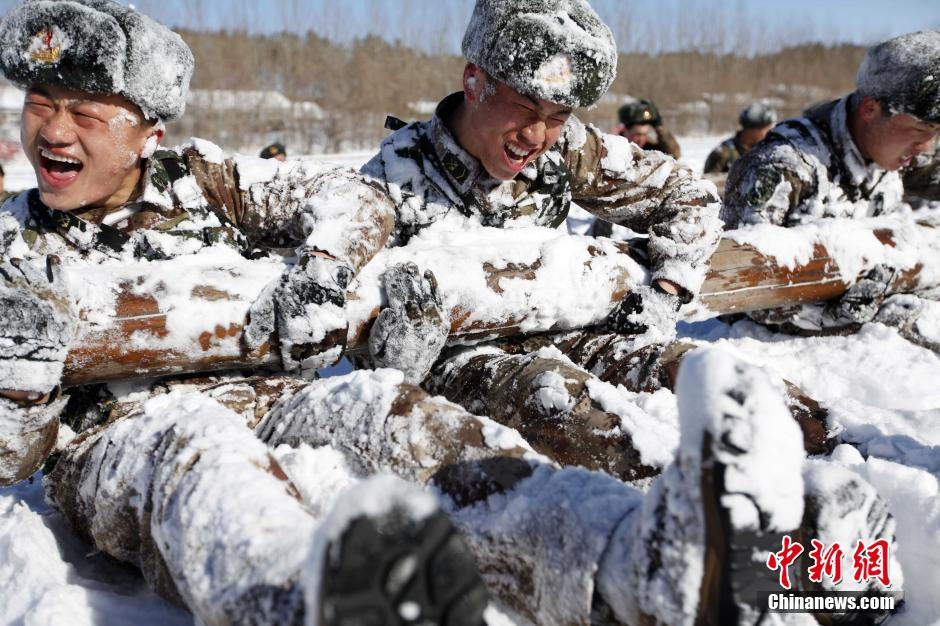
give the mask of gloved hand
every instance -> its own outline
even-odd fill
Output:
[[[842,296],[828,303],[825,308],[824,314],[837,322],[848,324],[862,324],[872,321],[878,313],[891,285],[896,273],[895,269],[882,265],[877,265],[848,289]]]
[[[606,331],[630,336],[647,334],[651,329],[667,334],[674,334],[681,302],[677,296],[670,294],[655,286],[642,285],[633,288],[609,315],[604,325]]]
[[[331,365],[340,359],[345,349],[348,323],[344,311],[347,289],[354,275],[352,269],[343,262],[318,256],[308,256],[279,279],[267,287],[250,309],[250,320],[244,335],[250,348],[257,349],[276,331],[283,368],[288,371],[312,370]]]
[[[58,258],[50,256],[46,260],[45,272],[30,263],[17,259],[0,261],[0,365],[0,392],[26,392],[40,396],[47,394],[59,384],[68,350],[77,328],[77,318],[62,282]]]
[[[429,270],[422,275],[415,263],[403,263],[388,269],[382,277],[389,305],[381,311],[370,332],[369,343],[370,354],[376,367],[386,367],[401,370],[405,375],[405,382],[417,385],[425,378],[444,347],[450,328],[450,321],[437,291],[436,279]]]

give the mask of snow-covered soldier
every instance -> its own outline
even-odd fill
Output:
[[[897,37],[871,47],[855,75],[856,90],[838,100],[811,108],[804,116],[778,124],[763,143],[736,162],[729,175],[722,215],[728,229],[761,222],[791,227],[826,218],[860,218],[895,214],[902,208],[904,191],[900,170],[911,165],[915,158],[932,150],[940,129],[940,31],[922,31]],[[917,331],[917,319],[936,303],[912,294],[891,294],[896,270],[879,265],[838,299],[821,305],[805,305],[755,313],[751,317],[782,331],[799,334],[853,332],[863,323],[875,320],[897,327],[904,337],[937,351],[940,345]],[[929,180],[929,169],[921,174]]]
[[[652,273],[652,285],[634,288],[600,329],[528,338],[448,353],[434,367],[424,386],[468,408],[519,428],[536,449],[558,460],[633,478],[652,469],[638,462],[634,445],[590,394],[598,378],[636,391],[674,386],[677,362],[689,346],[672,345],[678,309],[698,292],[721,231],[715,187],[661,152],[645,152],[624,138],[581,123],[572,109],[591,106],[605,93],[615,77],[617,50],[610,30],[584,0],[478,0],[464,38],[463,91],[444,98],[431,120],[403,125],[389,136],[362,172],[384,186],[397,211],[390,245],[401,245],[436,222],[465,220],[492,227],[559,226],[574,202],[601,218],[650,235],[643,254]],[[409,331],[403,315],[395,315],[393,305],[373,326],[371,346],[375,364],[403,369],[409,381],[421,382],[438,356],[444,331],[434,332],[430,322],[423,332]],[[793,388],[791,406],[806,427],[808,450],[824,450],[826,435],[815,404]],[[432,293],[415,279],[410,294]],[[387,337],[395,343],[394,357],[384,353]],[[558,348],[565,356],[555,359],[544,347]],[[404,337],[413,339],[411,349],[403,349]],[[433,302],[421,310],[434,311]]]
[[[301,259],[252,309],[254,330],[261,337],[276,329],[286,370],[316,365],[341,354],[342,340],[325,356],[309,349],[314,326],[329,329],[332,320],[341,320],[347,282],[383,243],[394,213],[385,196],[355,174],[311,163],[226,159],[217,147],[198,140],[178,150],[159,150],[165,124],[183,115],[194,58],[181,37],[137,11],[111,0],[28,0],[13,8],[0,25],[0,66],[5,76],[26,90],[21,130],[23,149],[37,173],[38,187],[6,202],[0,211],[0,486],[34,474],[56,447],[59,458],[44,481],[51,498],[82,535],[107,554],[138,565],[158,592],[185,605],[204,623],[346,623],[354,614],[378,615],[378,623],[394,623],[402,603],[418,617],[444,622],[443,613],[454,610],[467,621],[479,623],[487,597],[471,558],[433,499],[398,480],[370,479],[336,499],[336,486],[320,488],[314,477],[288,478],[291,454],[277,455],[251,431],[276,401],[307,383],[288,376],[166,381],[131,392],[138,400],[124,402],[103,386],[58,389],[68,345],[76,329],[76,317],[58,268],[65,264],[79,267],[107,260],[164,259],[224,245],[246,256],[289,246]],[[316,227],[317,198],[341,198],[348,206],[348,229],[327,241]],[[424,397],[407,388],[413,399],[398,404],[405,413]],[[405,561],[393,579],[384,578],[397,562]],[[334,324],[335,337],[346,337],[342,322]],[[414,580],[438,580],[432,591]],[[308,491],[299,478],[315,479]],[[400,390],[394,378],[383,387]]]
[[[719,174],[729,172],[734,162],[747,153],[755,146],[762,141],[778,121],[778,113],[774,108],[764,102],[754,102],[740,112],[739,119],[740,129],[734,136],[727,139],[720,144],[708,155],[704,167],[704,174]]]
[[[936,141],[934,152],[917,156],[909,168],[903,172],[903,182],[905,194],[905,201],[909,203],[915,208],[935,208],[940,201],[940,141]]]

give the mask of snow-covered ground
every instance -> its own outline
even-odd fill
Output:
[[[681,336],[699,343],[719,345],[801,386],[830,409],[834,426],[843,430],[844,439],[856,443],[866,458],[847,446],[839,450],[838,457],[868,479],[887,500],[897,520],[898,556],[904,569],[906,607],[889,622],[896,625],[940,623],[940,427],[940,357],[907,342],[894,331],[879,325],[869,325],[854,337],[798,338],[772,334],[746,321],[731,326],[715,321],[680,325]],[[190,624],[192,617],[155,597],[145,586],[137,572],[94,553],[93,549],[76,538],[61,517],[44,502],[39,480],[0,490],[0,624]],[[636,398],[642,407],[666,424],[676,422],[676,403],[672,393],[664,391]],[[683,138],[684,162],[699,172],[706,155],[723,137]],[[28,177],[8,165],[8,188],[28,187]],[[364,154],[330,155],[329,160],[355,166],[370,156]]]

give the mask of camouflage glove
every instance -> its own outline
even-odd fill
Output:
[[[283,368],[288,371],[309,371],[334,364],[342,357],[345,347],[348,323],[344,311],[347,288],[353,277],[353,271],[341,261],[315,256],[305,258],[277,281],[268,286],[250,310],[250,321],[245,334],[248,345],[254,349],[259,348],[276,331]]]
[[[436,279],[429,270],[422,275],[414,263],[403,263],[388,269],[383,276],[384,287],[388,298],[388,306],[380,313],[371,330],[369,340],[370,353],[376,367],[386,367],[401,370],[405,376],[405,382],[417,385],[425,378],[444,347],[450,328],[450,322],[437,291]]]
[[[647,334],[652,330],[665,334],[674,334],[681,302],[677,296],[670,294],[655,286],[640,285],[632,289],[609,315],[603,327],[606,331],[630,336]]]
[[[75,335],[77,320],[62,282],[57,257],[47,257],[45,272],[27,262],[17,259],[6,260],[0,263],[0,314],[2,318],[0,325],[0,391],[28,392],[40,395],[48,393],[59,384],[69,344]]]
[[[895,270],[884,265],[877,265],[854,284],[839,298],[828,303],[825,308],[824,314],[836,322],[847,324],[862,324],[872,321],[878,313],[896,274]]]

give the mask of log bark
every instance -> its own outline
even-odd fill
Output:
[[[172,284],[181,266],[199,275],[198,262],[186,257],[176,260],[153,262],[115,277],[113,270],[82,268],[83,291],[78,300],[83,320],[81,333],[66,362],[64,384],[68,386],[126,378],[214,371],[244,367],[278,367],[276,351],[269,350],[276,338],[252,353],[241,340],[248,309],[264,285],[281,271],[271,262],[260,273],[248,267],[252,260],[220,269],[210,258],[205,261],[204,282],[195,281],[181,299],[179,290],[148,287]],[[383,267],[409,258],[437,274],[445,304],[450,310],[452,343],[465,343],[525,333],[576,329],[600,322],[633,285],[645,279],[647,273],[637,261],[641,253],[628,244],[587,237],[564,237],[535,243],[523,242],[509,261],[498,254],[468,256],[456,272],[454,258],[461,253],[452,246],[387,249],[366,268],[350,294],[348,350],[353,354],[365,348],[369,325],[383,303],[379,277]],[[839,296],[858,276],[846,276],[823,244],[816,242],[810,259],[789,267],[753,247],[725,237],[715,253],[694,313],[700,317],[823,301]],[[906,292],[924,288],[921,263],[899,274],[894,290]],[[894,229],[881,227],[869,230],[887,249],[896,246]],[[940,230],[923,223],[915,228],[927,242],[940,235]],[[102,292],[116,292],[109,311],[101,312]],[[127,276],[132,271],[148,273],[146,284]],[[180,318],[186,318],[185,333],[178,330]],[[89,285],[95,285],[98,293],[89,297]]]

